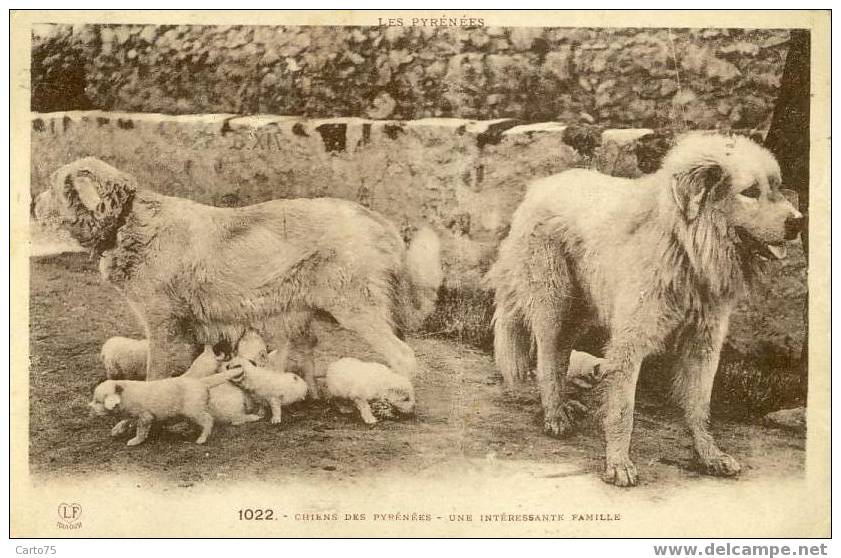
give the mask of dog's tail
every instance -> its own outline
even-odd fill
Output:
[[[217,386],[229,381],[236,381],[240,380],[244,373],[242,366],[237,366],[225,371],[201,378],[199,380],[209,388]]]
[[[417,329],[425,318],[434,310],[438,296],[438,292],[443,280],[443,273],[441,259],[441,245],[439,236],[430,228],[424,227],[419,230],[412,239],[407,249],[405,261],[406,274],[408,281],[408,298],[402,306],[402,318],[399,325],[401,329],[413,330]]]

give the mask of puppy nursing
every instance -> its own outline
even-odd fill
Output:
[[[195,443],[203,444],[211,433],[214,421],[209,409],[209,388],[229,381],[231,373],[220,373],[205,378],[177,377],[154,381],[118,380],[107,380],[99,384],[94,391],[93,399],[89,405],[93,412],[98,415],[118,414],[137,419],[136,434],[126,445],[133,446],[142,443],[147,437],[153,423],[162,420],[183,417],[200,426],[201,432]],[[112,429],[112,435],[121,434],[129,425],[129,419],[124,419]]]
[[[232,359],[224,367],[227,373],[232,373],[232,382],[241,387],[261,403],[267,404],[271,410],[271,424],[280,424],[282,416],[282,406],[304,400],[308,391],[306,382],[296,374],[279,372],[258,366],[251,360],[238,356]]]
[[[372,410],[372,404],[389,412],[393,409],[402,414],[413,414],[415,406],[414,389],[409,379],[394,372],[382,364],[361,361],[354,358],[343,358],[329,365],[326,376],[325,387],[330,396],[336,399],[350,401],[355,405],[366,425],[378,422]]]

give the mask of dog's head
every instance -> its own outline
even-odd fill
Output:
[[[106,380],[95,387],[92,401],[88,405],[92,413],[101,416],[118,412],[121,401],[123,388],[118,381],[110,380]]]
[[[662,171],[669,175],[672,198],[684,221],[690,224],[702,218],[713,219],[749,254],[765,259],[780,259],[786,256],[785,242],[796,238],[802,226],[803,217],[786,197],[794,197],[792,192],[781,189],[780,167],[770,152],[745,137],[697,133],[685,136],[673,147],[664,160]]]
[[[229,380],[237,384],[244,382],[247,374],[257,368],[257,364],[253,361],[240,356],[235,356],[221,366],[222,370],[226,372],[231,372],[236,374]]]
[[[61,167],[51,175],[49,189],[37,196],[31,209],[33,216],[44,224],[53,224],[65,229],[81,244],[97,254],[115,245],[117,229],[122,225],[131,206],[136,187],[134,178],[93,157],[87,157]]]
[[[198,378],[209,376],[216,373],[221,370],[222,364],[225,360],[227,355],[223,352],[217,352],[215,345],[206,344],[204,348],[203,352],[198,355],[191,364],[185,373],[185,375]]]
[[[385,401],[396,411],[401,414],[408,415],[413,414],[415,410],[415,399],[414,390],[408,379],[401,377],[399,381],[385,390],[384,397]]]
[[[257,331],[249,329],[242,337],[237,344],[236,355],[255,362],[259,366],[266,366],[268,362],[268,351],[266,343]]]

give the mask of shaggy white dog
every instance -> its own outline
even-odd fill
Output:
[[[409,379],[394,372],[386,366],[378,363],[367,362],[348,357],[329,364],[325,380],[325,387],[330,396],[336,399],[350,401],[355,405],[365,423],[373,424],[378,421],[371,408],[372,404],[378,407],[386,406],[385,414],[392,408],[401,414],[412,414],[415,409],[414,389]]]
[[[383,216],[351,201],[327,198],[274,200],[247,207],[219,208],[157,193],[138,184],[136,179],[98,159],[89,157],[65,165],[51,175],[49,190],[36,198],[34,213],[40,216],[56,215],[57,223],[99,259],[100,274],[122,294],[141,322],[150,346],[146,379],[164,378],[187,364],[181,341],[202,345],[224,340],[232,344],[251,328],[272,334],[270,345],[281,349],[291,340],[308,334],[311,320],[328,316],[372,346],[394,369],[410,377],[418,365],[413,351],[397,334],[417,328],[434,307],[441,280],[440,242],[430,229],[421,229],[407,246],[397,228]],[[311,389],[316,390],[311,372],[306,372]]]
[[[137,420],[136,435],[126,443],[130,446],[138,445],[145,440],[154,421],[180,417],[188,419],[201,427],[201,433],[195,443],[203,444],[211,433],[214,421],[209,409],[210,388],[228,381],[235,373],[225,372],[200,379],[185,377],[175,377],[151,382],[130,380],[107,380],[99,384],[94,390],[93,399],[89,404],[90,409],[97,415],[117,414],[126,415]],[[112,436],[119,435],[130,426],[130,419],[124,419],[112,428]]]
[[[544,432],[561,437],[571,426],[565,389],[570,354],[579,334],[597,326],[610,336],[601,368],[603,390],[602,425],[606,444],[604,481],[626,487],[637,483],[637,469],[629,457],[636,388],[641,363],[649,354],[668,353],[675,357],[674,395],[683,409],[699,462],[708,473],[732,477],[740,472],[739,462],[719,449],[707,427],[710,396],[732,309],[757,275],[764,260],[785,257],[785,242],[797,237],[804,219],[782,192],[779,165],[768,151],[746,138],[693,133],[680,139],[666,156],[659,171],[635,180],[612,177],[579,168],[533,181],[512,219],[511,228],[486,279],[495,292],[494,338],[496,362],[508,382],[528,376],[532,345],[537,349],[537,377],[544,414]]]
[[[146,376],[149,345],[147,339],[134,339],[123,337],[110,337],[103,345],[100,356],[105,369],[107,379],[145,380]]]
[[[233,373],[231,381],[245,390],[260,403],[267,404],[271,410],[271,424],[281,424],[282,414],[282,406],[297,402],[306,398],[308,388],[306,382],[296,374],[280,372],[257,366],[253,361],[237,356],[223,366],[227,373]]]

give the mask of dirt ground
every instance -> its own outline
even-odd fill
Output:
[[[602,448],[596,424],[585,424],[581,432],[561,441],[542,435],[539,401],[535,385],[514,394],[505,393],[490,355],[451,341],[417,336],[408,339],[422,365],[416,384],[418,404],[417,417],[403,421],[386,421],[369,428],[355,416],[341,415],[325,402],[293,405],[279,427],[262,422],[236,427],[218,426],[205,446],[192,443],[196,433],[181,424],[158,430],[143,446],[131,448],[107,435],[115,419],[89,416],[87,406],[93,387],[104,375],[98,356],[102,344],[110,335],[141,336],[135,320],[112,289],[101,282],[94,263],[83,253],[37,257],[31,260],[30,343],[30,466],[36,478],[91,477],[122,471],[152,477],[172,489],[245,479],[350,480],[385,474],[408,477],[459,466],[467,458],[536,464],[553,476],[598,476],[602,465]],[[678,415],[658,393],[639,394],[632,454],[640,470],[642,492],[654,487],[692,484],[700,476],[693,463],[690,438],[682,427]],[[740,459],[745,473],[737,480],[716,480],[721,483],[744,483],[803,475],[806,438],[799,434],[713,417],[713,429],[723,449]],[[322,367],[342,355],[376,360],[361,341],[333,326],[322,326],[316,364]]]

